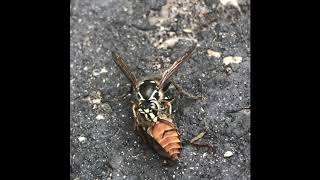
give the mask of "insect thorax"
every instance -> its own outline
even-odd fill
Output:
[[[160,92],[161,93],[157,86],[157,82],[152,80],[145,80],[139,84],[138,91],[138,96],[139,100],[159,100],[160,96]]]

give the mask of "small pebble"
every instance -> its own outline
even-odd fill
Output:
[[[101,103],[101,99],[93,99],[92,102],[94,104],[100,104]]]
[[[208,56],[210,57],[214,56],[212,57],[220,58],[221,57],[221,53],[219,52],[214,51],[210,49],[208,49],[207,52]]]
[[[77,139],[81,142],[82,142],[86,140],[86,138],[81,136]]]
[[[96,116],[97,121],[98,120],[102,120],[105,119],[104,116],[99,114],[99,115]]]
[[[193,32],[192,29],[187,28],[182,30],[187,33],[192,33]]]
[[[230,157],[234,154],[230,151],[227,151],[224,153],[224,157]]]
[[[241,63],[242,61],[242,57],[237,56],[231,57],[233,56],[227,56],[229,57],[225,57],[223,60],[223,63],[226,65],[233,63]]]

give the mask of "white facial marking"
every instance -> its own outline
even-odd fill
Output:
[[[155,93],[159,92],[156,90],[155,91],[154,90],[152,94],[149,99],[149,100],[153,100],[151,99],[158,100],[154,97]]]
[[[161,107],[160,103],[156,100],[151,100],[153,106],[150,106],[154,109],[161,109]]]
[[[141,94],[142,93],[138,92],[139,100],[145,100]]]
[[[153,119],[155,118],[155,115],[152,113],[149,114],[152,120]]]

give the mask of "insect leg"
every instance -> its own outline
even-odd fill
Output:
[[[133,103],[135,102],[131,101],[133,105],[132,104],[132,108],[134,116],[134,129],[137,130],[142,130],[147,131],[148,127],[150,127],[154,122],[147,121],[144,116],[141,115],[139,111],[139,107],[138,103]]]
[[[162,102],[164,106],[164,109],[168,110],[168,114],[172,114],[172,105],[171,104],[172,100],[170,101],[163,100]]]
[[[197,141],[201,140],[207,131],[208,129],[208,127],[204,127],[206,128],[196,136],[189,141],[183,141],[182,144],[189,144],[200,147],[205,147],[209,148],[213,150],[214,153],[215,151],[214,145],[213,147],[212,145],[205,143],[201,143],[201,144]]]
[[[195,143],[190,143],[189,141],[190,144],[196,146],[201,147],[205,147],[210,148],[214,153],[216,149],[214,148],[215,147],[209,144],[205,144]]]
[[[200,140],[205,134],[207,132],[209,128],[207,126],[204,130],[192,139],[190,141],[191,144],[198,144],[196,142]]]
[[[137,130],[139,121],[138,122],[138,117],[137,113],[138,109],[138,105],[135,103],[133,103],[132,108],[133,113],[134,117],[134,130]]]

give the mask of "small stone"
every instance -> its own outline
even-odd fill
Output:
[[[93,99],[92,102],[94,104],[100,104],[101,103],[101,99]]]
[[[212,57],[220,58],[221,57],[221,53],[219,52],[214,51],[210,49],[208,49],[207,52],[208,56],[210,57],[214,56]]]
[[[106,68],[104,67],[103,67],[100,72],[100,74],[103,73],[107,73],[108,72]]]
[[[242,57],[237,56],[231,57],[233,56],[227,56],[229,57],[225,57],[223,60],[223,63],[226,65],[233,63],[237,63],[237,64],[242,62]]]
[[[182,30],[187,33],[192,33],[194,31],[191,29],[187,28]]]
[[[77,139],[81,142],[82,142],[86,140],[86,138],[81,136]]]
[[[203,158],[207,156],[207,153],[204,153],[202,157],[203,157]]]
[[[96,116],[97,121],[98,120],[102,120],[105,119],[104,116],[99,114],[99,115]]]
[[[231,5],[237,7],[239,7],[238,2],[237,0],[220,0],[220,3],[225,6],[226,5],[230,4]]]
[[[158,48],[161,49],[167,49],[169,47],[173,47],[179,40],[179,38],[177,37],[173,37],[171,38],[170,38],[164,41]]]
[[[234,154],[230,151],[227,151],[224,153],[224,157],[230,157]]]
[[[94,70],[93,72],[93,76],[97,76],[101,73],[97,72],[97,70]]]
[[[230,75],[232,72],[232,68],[228,67],[226,69],[227,74]]]
[[[105,67],[101,69],[99,73],[98,70],[94,70],[93,73],[94,76],[98,76],[103,73],[107,73],[108,72],[106,68]]]
[[[177,33],[173,32],[170,32],[172,31],[168,32],[169,36],[173,36]]]

